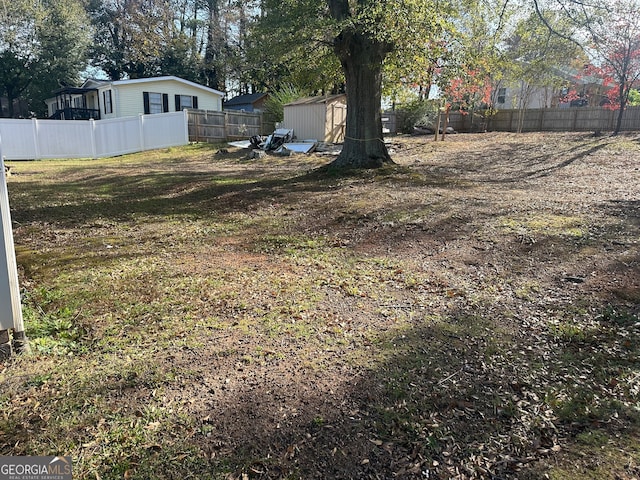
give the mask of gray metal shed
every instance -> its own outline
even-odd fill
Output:
[[[293,129],[295,137],[299,140],[315,139],[321,142],[334,143],[340,143],[344,141],[346,118],[346,94],[311,97],[299,99],[284,106],[284,127]]]

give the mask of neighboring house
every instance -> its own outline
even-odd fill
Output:
[[[237,96],[223,103],[223,110],[235,110],[249,112],[262,112],[264,109],[264,105],[268,97],[268,93],[256,93],[252,94],[246,94]]]
[[[340,143],[344,141],[346,121],[346,94],[322,96],[303,98],[284,105],[284,127],[293,129],[295,137],[299,140],[314,139],[321,142]]]
[[[526,109],[549,108],[557,105],[558,90],[551,87],[538,87],[526,84],[526,82],[521,82],[520,85],[511,85],[500,84],[495,88],[493,96],[494,106],[498,109],[515,109],[522,108]],[[556,100],[556,105],[554,105],[554,97]]]
[[[89,79],[80,87],[66,87],[54,92],[55,96],[46,100],[49,116],[53,119],[104,119],[125,117],[139,115],[180,111],[186,108],[194,108],[217,111],[221,111],[224,93],[196,83],[174,76],[156,77],[114,81]]]
[[[592,75],[573,69],[567,73],[568,84],[559,92],[557,106],[561,107],[601,106],[608,101],[607,90],[610,88],[605,86],[602,79]]]
[[[558,80],[555,85],[537,85],[529,84],[525,81],[501,82],[494,86],[493,100],[494,106],[498,109],[533,109],[563,107],[590,106],[596,106],[601,105],[603,100],[606,96],[600,79],[585,74],[576,69],[568,67],[564,69],[555,69],[554,74]]]

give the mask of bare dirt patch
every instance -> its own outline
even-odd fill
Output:
[[[168,152],[157,157],[106,161],[96,169],[91,163],[17,163],[9,183],[26,309],[37,354],[11,362],[2,370],[4,419],[0,424],[0,454],[73,454],[79,478],[405,478],[637,478],[640,474],[640,445],[638,439],[640,372],[637,357],[640,305],[640,137],[595,137],[582,134],[484,134],[449,136],[444,143],[418,136],[389,139],[397,167],[342,175],[320,174],[315,169],[329,160],[318,155],[246,160],[241,152],[217,154],[205,148]]]

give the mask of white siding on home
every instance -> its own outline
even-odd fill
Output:
[[[122,117],[132,116],[144,113],[143,92],[168,93],[163,90],[167,85],[162,85],[157,82],[145,82],[147,83],[134,84],[123,86],[119,86],[115,88],[117,92],[116,104],[117,116]],[[169,109],[171,106],[169,101],[169,103]]]
[[[48,116],[52,116],[56,111],[57,105],[55,99],[55,98],[51,99],[46,99],[45,102],[47,105]]]
[[[496,107],[499,109],[515,109],[524,108],[528,109],[543,108],[549,108],[553,106],[552,102],[554,94],[554,89],[551,87],[536,87],[529,90],[527,100],[524,105],[521,105],[521,99],[524,93],[527,89],[526,85],[519,88],[515,87],[505,87],[504,103],[496,103]]]
[[[136,116],[145,113],[144,92],[155,93],[166,95],[167,103],[167,112],[176,112],[176,95],[190,97],[186,105],[193,109],[196,105],[189,105],[195,96],[197,100],[197,108],[202,110],[221,111],[224,93],[177,77],[166,76],[162,77],[116,81],[108,81],[88,80],[81,88],[88,89],[98,88],[97,92],[86,91],[85,95],[87,102],[86,107],[90,109],[99,109],[101,119],[106,119]],[[46,99],[50,115],[55,112],[56,97]],[[111,111],[105,111],[105,92],[111,92]],[[83,95],[78,94],[77,98],[81,99]]]
[[[91,92],[86,95],[86,101],[87,103],[86,108],[91,109],[98,109],[99,104],[97,100],[97,92]]]
[[[105,88],[99,88],[98,93],[100,109],[100,119],[106,119],[117,118],[117,97],[117,92],[115,88],[109,86]],[[105,106],[104,95],[107,91],[111,90],[112,109],[111,113],[105,113]]]
[[[217,95],[189,85],[173,80],[165,80],[163,81],[152,81],[128,84],[126,85],[114,85],[115,95],[114,103],[115,116],[119,117],[132,116],[144,113],[143,92],[150,92],[164,94],[168,94],[168,102],[169,112],[175,112],[175,95],[189,95],[198,97],[198,109],[221,111],[221,98]],[[106,116],[103,118],[111,118]]]

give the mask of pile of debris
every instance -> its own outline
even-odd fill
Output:
[[[318,146],[318,141],[314,139],[299,141],[295,140],[293,129],[280,128],[275,130],[272,134],[265,137],[259,136],[253,136],[250,140],[234,142],[229,142],[229,145],[241,148],[248,148],[252,149],[252,158],[257,158],[263,155],[265,151],[285,156],[291,155],[293,153],[312,153]]]
[[[432,125],[417,125],[413,127],[413,135],[426,135],[435,134],[437,128]],[[449,126],[445,130],[445,134],[454,134],[458,133],[453,127]],[[442,127],[438,127],[438,133],[440,134],[444,133]]]

